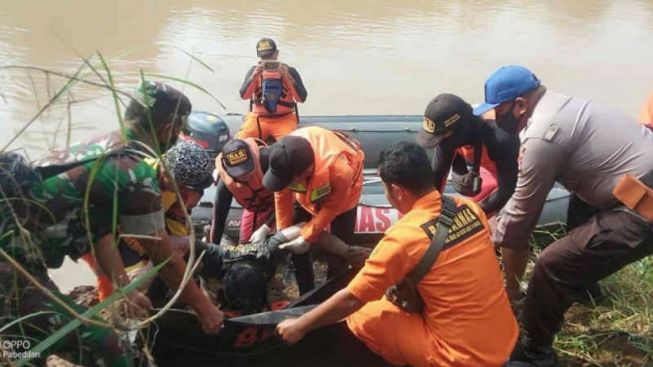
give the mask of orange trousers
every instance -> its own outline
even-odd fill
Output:
[[[511,348],[506,352],[498,350],[482,357],[484,361],[478,360],[479,356],[466,355],[466,348],[458,349],[436,335],[435,331],[429,329],[422,314],[410,313],[403,311],[384,298],[380,300],[370,302],[346,318],[347,325],[354,335],[364,343],[367,347],[390,363],[401,366],[408,365],[415,367],[434,367],[438,366],[461,367],[475,366],[494,367],[500,367],[507,361]],[[507,344],[514,344],[517,334],[514,338]],[[504,339],[505,333],[499,337]],[[462,345],[459,340],[456,344]]]
[[[411,314],[403,311],[387,300],[383,299],[368,303],[359,310],[348,317],[346,321],[349,328],[355,336],[365,343],[367,347],[390,363],[401,366],[406,365],[417,367],[435,366],[440,365],[435,359],[438,353],[434,349],[435,344],[424,322],[422,314]]]
[[[102,301],[109,297],[113,293],[114,289],[112,281],[109,277],[101,272],[97,263],[92,253],[88,252],[80,257],[90,267],[97,277],[96,287],[98,292],[98,299]],[[148,260],[143,260],[125,269],[132,279],[143,271],[148,269]],[[147,289],[145,285],[141,286],[141,290]],[[145,283],[149,285],[149,281]]]
[[[297,129],[298,119],[297,115],[294,113],[290,113],[286,115],[278,116],[259,116],[254,113],[248,113],[243,124],[235,137],[239,139],[248,138],[246,137],[258,138],[266,142],[270,142],[272,140],[277,141]]]
[[[96,275],[97,277],[97,285],[98,297],[101,302],[108,297],[113,293],[113,286],[111,280],[107,275],[101,274],[97,263],[91,252],[81,256],[81,259],[86,262]]]

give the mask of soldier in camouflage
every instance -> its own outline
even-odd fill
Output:
[[[142,82],[126,110],[123,129],[100,138],[92,139],[51,156],[41,164],[66,166],[72,162],[74,167],[56,176],[16,183],[19,200],[3,200],[0,206],[0,247],[66,303],[80,312],[85,311],[59,292],[47,276],[47,269],[60,267],[66,255],[75,260],[90,250],[94,254],[102,271],[124,287],[129,281],[113,242],[119,231],[123,237],[138,236],[150,259],[156,264],[169,260],[159,274],[172,289],[179,287],[185,267],[183,259],[173,251],[170,237],[166,234],[157,171],[144,160],[162,153],[174,144],[191,109],[190,101],[180,92],[162,83]],[[16,321],[13,327],[3,331],[2,337],[21,335],[35,345],[69,322],[71,315],[16,272],[2,257],[0,263],[0,326]],[[81,365],[131,366],[133,362],[111,329],[88,325],[83,325],[40,355],[44,358],[53,353],[62,354]],[[181,299],[196,311],[205,332],[218,332],[224,316],[204,295],[192,281],[182,290]],[[128,300],[140,307],[147,308],[150,304],[146,297],[136,291],[127,295]],[[5,194],[7,185],[3,184],[3,199],[10,198]],[[45,313],[22,318],[37,311]]]
[[[167,232],[173,241],[175,250],[183,256],[188,253],[191,233],[191,226],[187,221],[190,212],[199,202],[203,194],[204,189],[213,183],[213,177],[214,163],[205,149],[191,141],[178,141],[163,157],[164,165],[160,159],[146,159],[146,162],[156,170],[161,191],[161,203],[164,213]],[[131,279],[151,269],[152,265],[144,248],[136,238],[121,238],[118,245],[118,249],[128,274]],[[98,277],[97,287],[99,300],[103,300],[111,295],[114,289],[111,279],[99,270],[91,252],[82,256],[83,260],[88,263]],[[168,288],[156,278],[157,289],[160,291],[154,295],[157,300],[151,299],[156,304],[163,292],[167,292]],[[146,290],[151,283],[145,282],[140,288]],[[153,293],[148,293],[148,297],[152,298]],[[175,188],[179,191],[178,196]]]

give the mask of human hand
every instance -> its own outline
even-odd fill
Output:
[[[250,77],[250,80],[252,80],[260,75],[263,71],[263,64],[260,63],[256,65],[255,64],[254,69]]]
[[[491,233],[494,233],[496,230],[498,225],[499,219],[496,212],[494,212],[490,214],[492,215],[487,215],[488,221],[488,225]]]
[[[285,250],[289,250],[296,254],[302,254],[308,252],[310,249],[311,244],[307,241],[301,236],[300,236],[295,239],[280,245],[279,249]]]
[[[139,291],[135,290],[126,295],[125,302],[126,312],[129,317],[138,318],[147,316],[148,312],[153,308],[153,306],[149,298]]]
[[[278,324],[276,329],[282,340],[283,340],[290,344],[294,344],[302,339],[306,333],[304,329],[297,318],[290,318],[292,319],[287,319]]]
[[[271,228],[266,224],[261,225],[258,229],[254,231],[250,237],[250,242],[256,244],[262,243],[267,237],[271,231]]]
[[[295,81],[292,75],[293,74],[290,74],[288,66],[285,64],[281,63],[279,67],[279,69],[283,77],[287,78],[289,80],[291,84],[295,84]]]
[[[207,307],[203,308],[200,312],[197,313],[197,317],[199,321],[202,326],[203,331],[208,334],[217,334],[222,327],[224,319],[224,313],[215,306],[209,303]]]
[[[481,177],[472,172],[469,172],[463,175],[452,172],[451,179],[452,177],[452,184],[455,190],[459,193],[465,196],[473,196],[477,195],[480,191],[482,181]]]

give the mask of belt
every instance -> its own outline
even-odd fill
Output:
[[[257,116],[257,118],[267,118],[271,119],[283,117],[294,114],[294,111],[289,111],[289,112],[278,114],[256,114]]]

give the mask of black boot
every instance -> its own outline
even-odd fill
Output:
[[[538,347],[524,346],[518,346],[511,357],[510,361],[505,364],[504,367],[554,367],[559,365],[557,356],[552,346],[542,346]]]
[[[585,306],[589,307],[593,307],[603,302],[607,299],[607,295],[603,291],[599,284],[600,283],[596,283],[589,287],[580,294],[575,300],[577,302]]]

